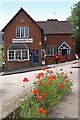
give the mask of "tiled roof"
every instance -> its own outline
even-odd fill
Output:
[[[54,20],[50,21],[51,20],[47,21],[40,21],[36,22],[38,25],[38,27],[39,25],[42,30],[43,28],[44,34],[72,34],[73,32],[72,26],[70,22],[68,21],[60,21]]]
[[[25,44],[11,44],[8,49],[11,50],[15,50],[24,49],[28,49],[27,45]]]

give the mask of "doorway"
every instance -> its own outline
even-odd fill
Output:
[[[38,57],[38,50],[33,50],[32,53],[32,57],[33,63],[38,63],[39,62]]]
[[[62,49],[62,55],[67,55],[67,49]]]

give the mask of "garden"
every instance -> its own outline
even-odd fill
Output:
[[[38,73],[36,76],[37,82],[34,83],[34,87],[35,86],[33,90],[32,89],[32,93],[31,96],[27,97],[25,97],[25,98],[21,103],[19,109],[20,107],[19,118],[23,119],[24,118],[46,118],[50,111],[50,109],[59,103],[59,101],[61,101],[70,91],[71,93],[72,84],[73,86],[72,81],[68,76],[67,73],[64,72],[62,68],[58,71],[60,72],[54,72],[53,70],[49,70],[45,68],[42,68],[42,72]],[[25,78],[21,81],[24,82],[26,84],[28,84],[29,80],[28,78]],[[72,75],[72,71],[68,71],[70,72],[68,73]]]

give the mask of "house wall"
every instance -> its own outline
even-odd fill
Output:
[[[57,47],[58,48],[64,41],[71,47],[70,51],[70,55],[67,56],[69,61],[74,60],[75,59],[75,55],[74,55],[76,52],[76,44],[73,44],[73,40],[74,41],[71,37],[71,35],[65,35],[67,34],[63,35],[59,34],[61,35],[47,35],[46,48],[49,46]],[[52,63],[56,63],[56,61],[55,56],[48,56],[47,59],[47,63],[52,64]],[[66,62],[66,56],[64,55],[65,56],[61,55],[60,54],[58,61],[58,63],[65,62]]]
[[[47,35],[46,47],[54,45],[52,46],[57,47],[58,47],[65,41],[71,48],[70,54],[75,54],[76,50],[75,45],[72,44],[73,40],[71,37],[71,35],[65,34],[64,35],[60,34],[61,35],[57,34],[59,35]]]
[[[28,43],[26,44],[29,48],[31,53],[33,49],[34,50],[39,50],[39,63],[41,63],[41,45],[39,45],[39,42],[41,42],[41,29],[36,25],[34,21],[32,21],[32,19],[28,16],[22,11],[23,12],[21,12],[15,17],[13,21],[11,21],[11,22],[6,28],[4,32],[5,33],[4,36],[4,46],[5,50],[4,48],[5,54],[4,52],[5,67],[7,70],[16,68],[20,68],[25,66],[26,67],[32,64],[32,59],[31,57],[29,61],[21,62],[22,63],[17,62],[13,62],[7,61],[7,51],[8,47],[12,44],[12,38],[16,38],[16,27],[19,26],[28,26],[29,28],[29,38],[33,38],[33,43]]]

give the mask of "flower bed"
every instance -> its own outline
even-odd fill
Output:
[[[35,83],[35,89],[32,90],[32,96],[29,97],[22,102],[20,108],[20,118],[46,118],[47,115],[52,106],[56,105],[67,93],[71,91],[72,82],[69,78],[67,74],[64,73],[63,68],[62,70],[61,68],[59,73],[56,72],[55,74],[52,70],[47,70],[46,68],[42,68],[43,72],[39,73],[38,74],[36,77],[39,81]],[[23,82],[28,82],[30,81],[26,78],[24,78]],[[70,74],[72,74],[72,71],[70,71]]]

